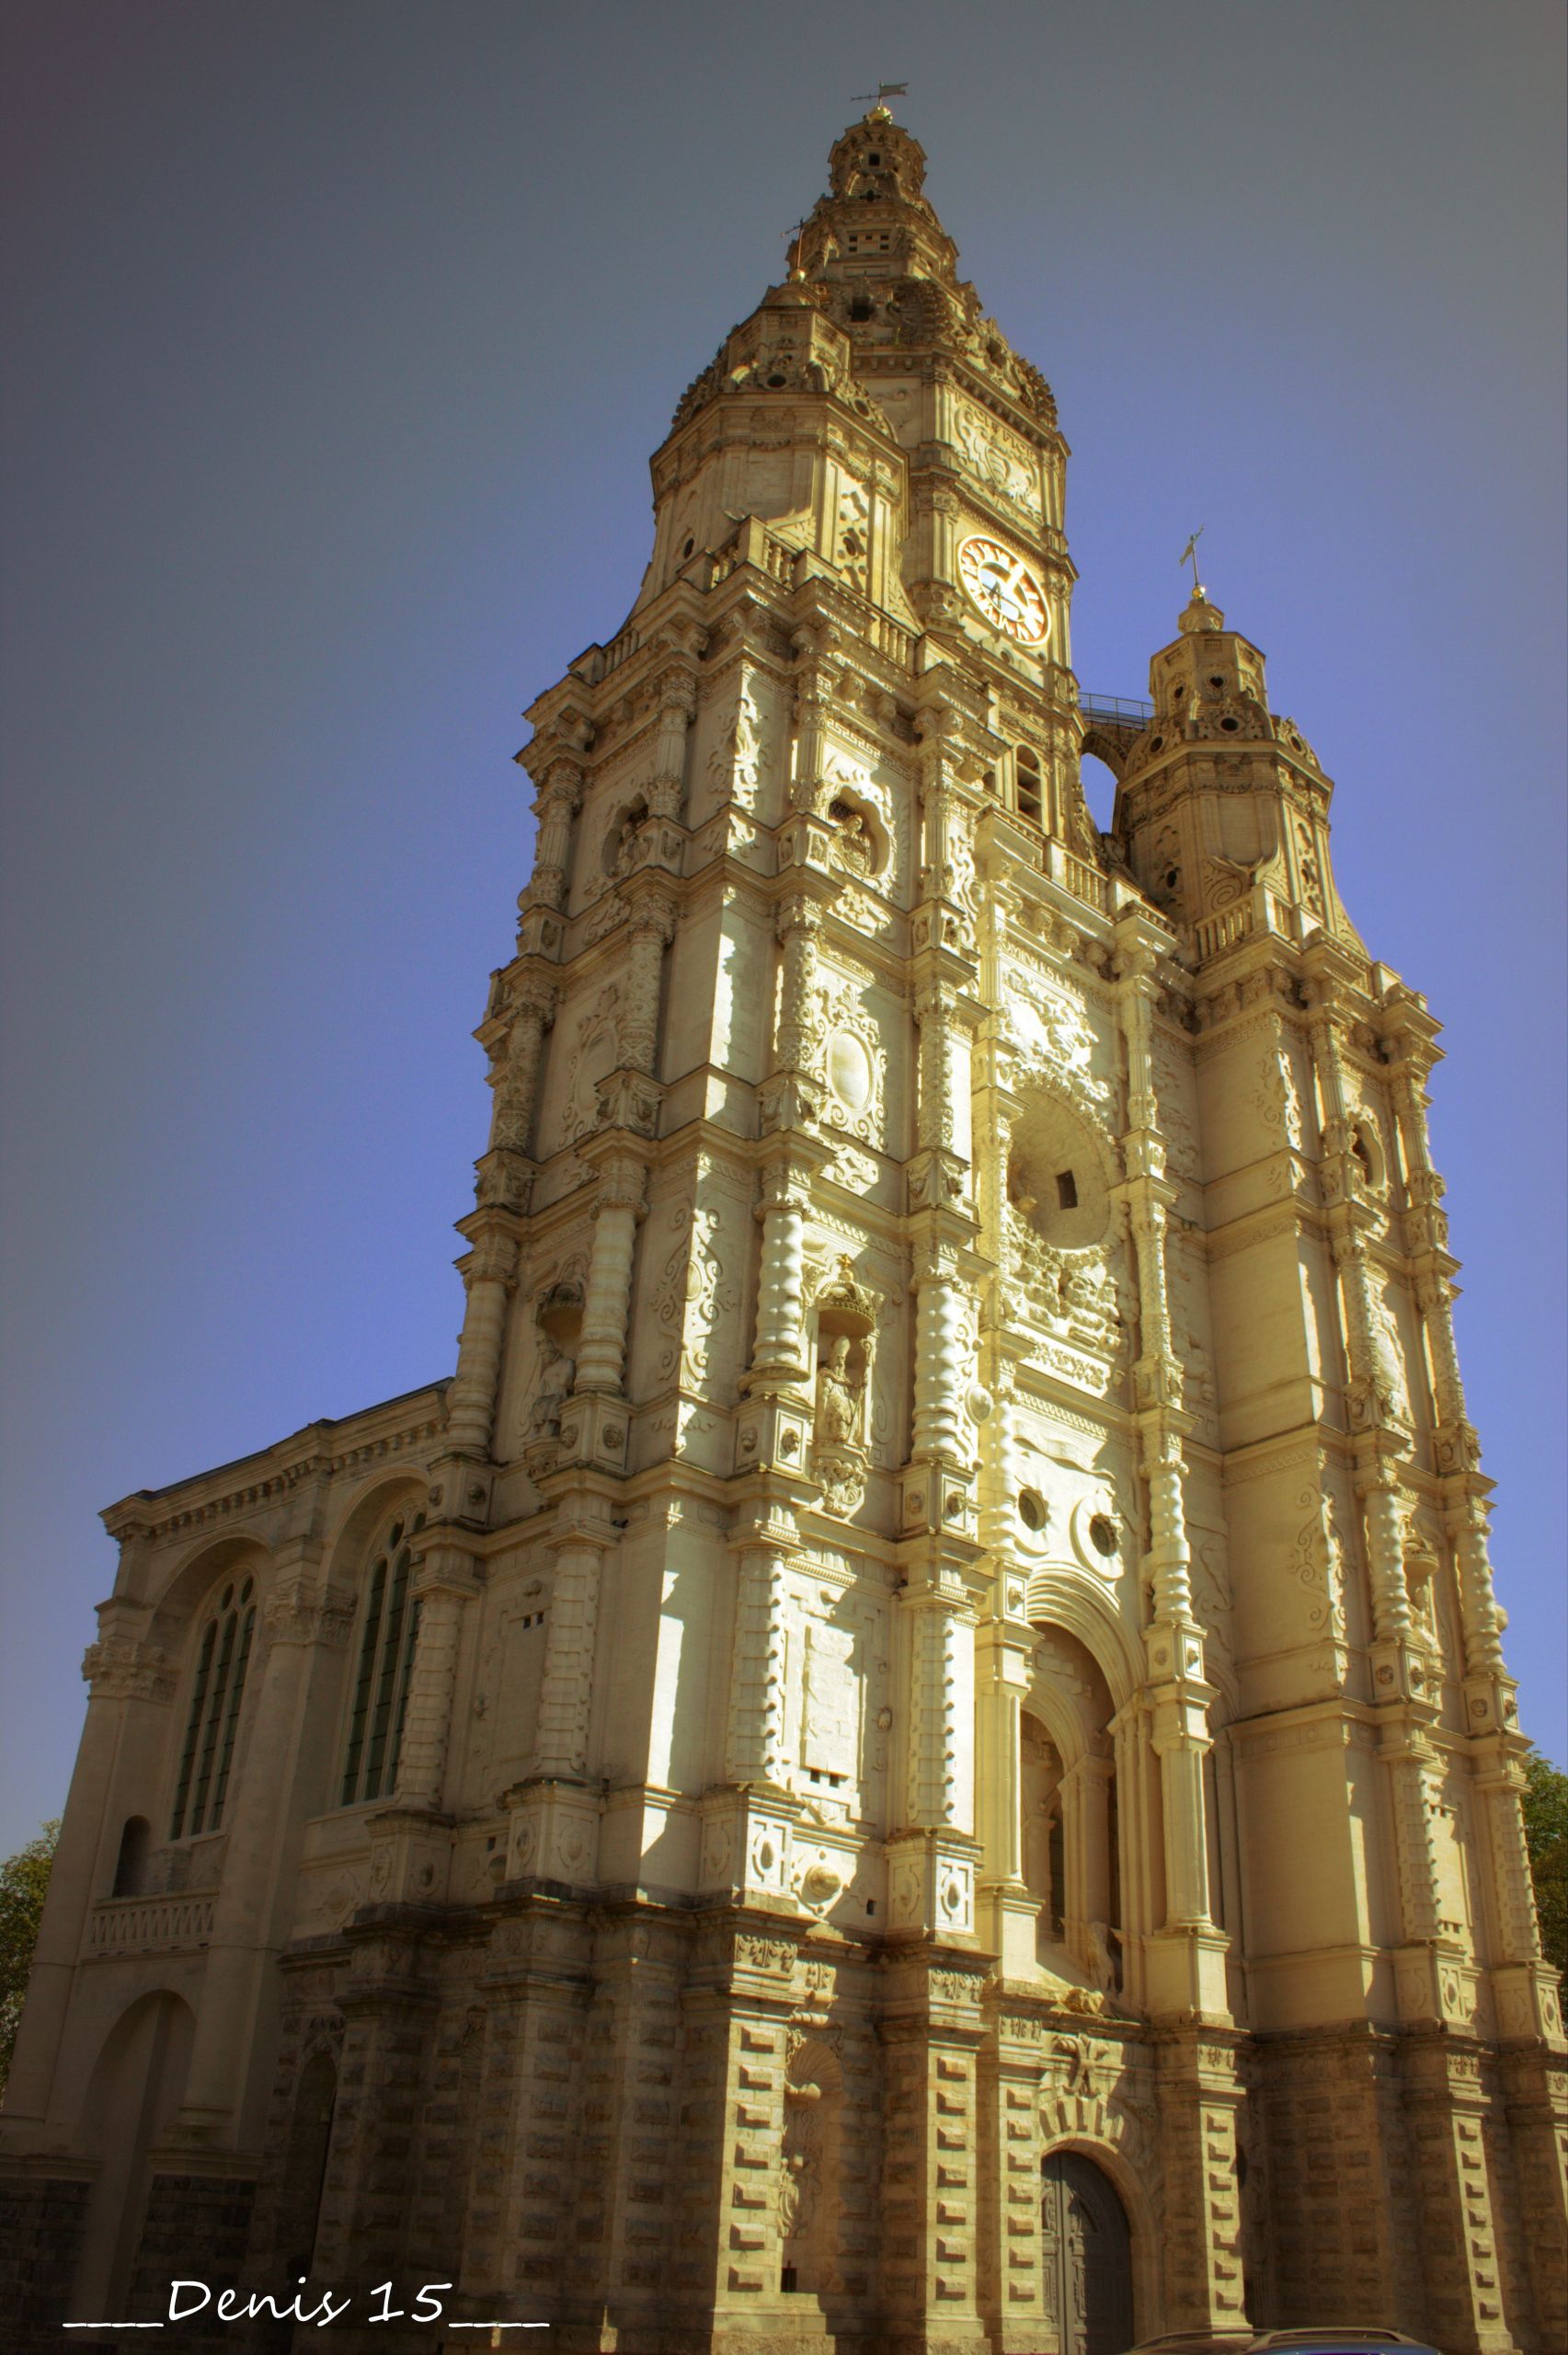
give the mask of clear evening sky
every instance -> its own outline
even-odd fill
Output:
[[[911,83],[897,111],[928,149],[930,193],[988,307],[1054,385],[1068,441],[1077,669],[1087,690],[1139,695],[1185,595],[1177,554],[1196,524],[1211,593],[1268,655],[1273,703],[1302,725],[1333,778],[1339,888],[1374,952],[1427,994],[1447,1028],[1433,1121],[1463,1275],[1459,1346],[1497,1499],[1495,1552],[1527,1731],[1566,1758],[1562,1668],[1563,14],[1557,0],[1209,0],[1209,5],[526,5],[526,0],[96,0],[6,10],[5,525],[5,1422],[0,1855],[63,1805],[84,1706],[77,1665],[115,1567],[97,1509],[452,1371],[462,1292],[451,1265],[487,1115],[481,1051],[469,1041],[531,861],[520,708],[624,617],[649,547],[648,459],[684,386],[784,267],[784,233],[825,185],[827,148],[879,77]]]

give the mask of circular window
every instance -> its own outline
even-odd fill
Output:
[[[1219,722],[1223,732],[1237,732],[1240,723],[1234,717],[1227,716]]]
[[[1108,1558],[1116,1555],[1119,1549],[1118,1534],[1115,1523],[1107,1514],[1102,1512],[1093,1515],[1088,1525],[1088,1533],[1091,1544],[1102,1557]]]
[[[1026,1488],[1020,1493],[1017,1501],[1018,1516],[1027,1530],[1036,1533],[1045,1528],[1047,1518],[1047,1508],[1044,1499],[1036,1490]]]
[[[1151,752],[1157,753],[1162,749],[1164,738],[1161,735],[1153,738],[1150,746]]]

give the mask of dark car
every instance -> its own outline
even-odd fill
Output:
[[[1429,2345],[1391,2328],[1326,2326],[1255,2332],[1247,2326],[1165,2334],[1140,2342],[1128,2355],[1436,2355],[1439,2353]]]

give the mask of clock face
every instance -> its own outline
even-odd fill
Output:
[[[963,542],[958,551],[959,574],[966,592],[989,622],[1016,642],[1027,646],[1042,646],[1049,633],[1049,616],[1044,588],[1030,569],[1009,548],[992,538],[976,535]]]

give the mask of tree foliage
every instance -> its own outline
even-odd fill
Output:
[[[1525,1831],[1545,1958],[1560,1973],[1568,1975],[1568,1777],[1532,1746],[1524,1762],[1527,1784],[1521,1798]]]
[[[38,1837],[0,1865],[0,2091],[5,2090],[60,1829],[59,1818],[44,1823]]]

